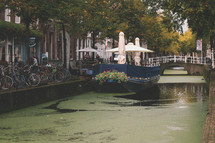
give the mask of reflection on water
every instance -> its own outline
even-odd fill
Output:
[[[104,142],[111,143],[193,143],[200,143],[207,109],[207,94],[205,84],[179,84],[160,84],[152,88],[137,94],[131,93],[120,93],[116,94],[110,93],[103,93],[90,92],[76,96],[20,110],[5,114],[0,115],[0,142],[7,143],[15,142],[22,143],[65,143],[69,142],[76,143],[100,143]]]
[[[134,105],[129,105],[132,106],[138,105],[141,106],[161,106],[164,104],[182,103],[201,102],[206,99],[205,98],[206,94],[207,96],[206,85],[202,84],[184,84],[177,83],[179,84],[160,84],[142,92],[143,93],[139,93],[132,95],[120,96],[116,96],[119,97],[124,98],[137,100],[139,101],[138,103],[134,103]]]
[[[165,85],[163,84],[159,85],[160,89],[161,89],[160,92],[161,98],[175,99],[175,102],[184,103],[198,102],[202,102],[204,100],[204,96],[207,95],[206,85],[204,84],[188,84],[183,83],[179,84],[171,84]]]
[[[166,75],[173,75],[171,74],[175,75],[177,74],[180,75],[187,75],[188,73],[185,69],[184,67],[177,67],[173,66],[175,67],[170,67],[166,69],[165,69],[163,74]]]

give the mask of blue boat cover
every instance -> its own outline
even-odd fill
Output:
[[[93,71],[93,75],[96,76],[96,75],[105,71],[110,71],[115,70],[119,72],[123,72],[127,74],[127,76],[133,77],[146,78],[147,78],[159,75],[160,73],[160,68],[159,66],[147,67],[138,66],[125,64],[99,64],[95,66],[94,65]]]

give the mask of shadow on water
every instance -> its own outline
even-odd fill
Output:
[[[166,101],[160,100],[160,89],[158,85],[156,85],[152,87],[144,90],[135,94],[131,95],[120,96],[116,96],[114,97],[120,98],[136,100],[138,102],[135,102],[129,105],[130,106],[161,106],[161,104],[166,104],[169,102],[165,100]]]
[[[144,90],[135,94],[119,95],[113,93],[112,96],[108,96],[108,94],[104,93],[95,93],[99,95],[94,98],[93,95],[91,101],[85,104],[95,104],[100,103],[118,106],[121,107],[140,106],[151,107],[149,106],[160,107],[165,107],[169,105],[167,104],[180,103],[189,103],[201,101],[204,101],[207,94],[205,85],[203,84],[187,84],[177,83],[175,84],[158,84],[150,88]],[[71,99],[63,99],[65,100],[60,100],[53,104],[47,107],[44,108],[47,109],[51,109],[58,113],[69,113],[83,111],[110,111],[110,110],[105,110],[97,109],[93,110],[85,109],[63,109],[58,107],[58,105],[62,102],[70,100]],[[98,96],[101,101],[98,101]],[[113,90],[109,89],[111,93]],[[112,110],[111,111],[115,111],[116,110]],[[124,100],[119,100],[122,99]]]
[[[42,109],[49,109],[53,110],[58,113],[71,113],[75,112],[88,111],[117,111],[115,110],[100,110],[96,109],[98,110],[93,110],[79,109],[66,109],[58,108],[58,105],[63,102],[68,101],[70,100],[68,99],[62,99],[64,100],[60,100],[55,103],[50,105],[50,106],[45,107]],[[89,104],[95,104],[93,102],[89,102]],[[47,114],[46,112],[45,114]]]
[[[88,110],[78,109],[62,109],[58,108],[58,105],[62,102],[67,101],[70,99],[65,99],[63,100],[59,100],[59,101],[55,103],[50,105],[51,106],[45,107],[43,108],[46,109],[51,109],[57,111],[55,112],[64,113],[70,113],[80,111],[86,111]]]

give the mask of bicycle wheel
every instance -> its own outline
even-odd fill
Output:
[[[43,81],[48,81],[48,74],[43,71],[40,71],[39,75],[42,82]]]
[[[14,85],[13,83],[14,87],[18,88],[22,88],[26,83],[25,77],[22,75],[15,75],[13,78]]]
[[[71,80],[71,73],[68,71],[70,70],[64,69],[65,73],[65,80]]]
[[[58,70],[61,71],[64,75],[64,79],[62,79],[66,81],[71,79],[71,73],[66,69],[62,69]]]
[[[8,76],[4,76],[4,78],[3,76],[0,82],[2,83],[0,83],[1,87],[2,90],[6,90],[12,87],[13,86],[13,82],[12,78]]]
[[[60,71],[56,71],[53,75],[53,80],[59,82],[63,81],[64,79],[64,74]]]
[[[33,73],[31,74],[30,75],[27,80],[28,84],[31,86],[38,86],[41,80],[39,76],[37,74]]]

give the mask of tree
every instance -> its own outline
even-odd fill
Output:
[[[110,1],[102,0],[104,1],[98,0],[86,0],[85,7],[83,10],[84,14],[83,15],[83,29],[85,30],[85,34],[86,33],[90,32],[92,37],[92,48],[95,48],[96,38],[104,39],[106,35],[105,33],[108,26],[107,17],[110,11],[108,9],[111,2]]]
[[[30,54],[29,43],[30,29],[30,25],[37,21],[39,19],[48,20],[50,12],[51,12],[50,8],[51,8],[52,1],[36,0],[5,0],[4,7],[11,9],[15,14],[15,15],[20,16],[22,21],[21,22],[26,26],[25,37],[25,46],[27,53],[27,61],[28,65],[30,61]]]
[[[5,6],[4,2],[6,2],[4,0],[0,0],[0,12],[2,12],[4,10]]]
[[[182,35],[179,36],[179,42],[181,49],[180,51],[184,54],[191,53],[195,51],[196,49],[196,34],[193,34],[190,28],[189,27],[188,31],[187,31]]]
[[[69,67],[69,63],[66,62],[67,61],[69,62],[69,57],[67,57],[67,45],[66,36],[66,32],[67,30],[70,34],[77,35],[78,35],[81,30],[83,17],[82,14],[82,10],[84,3],[84,1],[82,0],[63,0],[59,1],[55,1],[54,4],[53,17],[55,20],[55,22],[61,25],[62,32],[63,40],[64,58],[64,67]]]
[[[130,0],[118,0],[111,3],[110,6],[111,11],[110,14],[107,19],[108,23],[108,27],[106,31],[107,34],[108,32],[108,37],[115,38],[117,38],[120,31],[124,31],[127,41],[134,41],[135,38],[138,37],[147,41],[149,47],[153,48],[156,52],[167,53],[178,53],[178,33],[173,29],[173,25],[171,22],[170,18],[168,18],[164,16],[158,14],[157,11],[159,8],[159,4],[153,7],[151,6],[154,4],[152,1]]]
[[[141,22],[141,18],[146,14],[145,9],[146,11],[146,7],[144,4],[141,0],[128,0],[124,1],[122,0],[119,5],[118,12],[117,10],[118,21],[119,19],[118,26],[119,24],[118,29],[119,31],[123,31],[125,33],[127,41],[134,41],[135,38],[140,36],[144,27],[143,23]]]
[[[148,47],[156,51],[156,54],[167,54],[165,53],[174,54],[178,54],[179,48],[178,42],[179,34],[179,33],[174,30],[172,29],[174,28],[168,28],[168,26],[164,24],[162,16],[155,16],[147,15],[141,18],[141,22],[143,23],[144,27],[142,30],[141,38],[145,39],[147,42]]]
[[[175,19],[178,19],[178,21],[183,21],[186,19],[187,19],[189,27],[193,29],[191,30],[195,33],[197,33],[197,38],[201,38],[210,37],[210,43],[212,48],[214,48],[215,46],[215,21],[214,16],[215,18],[214,1],[212,0],[189,0],[191,1],[183,0],[164,0],[163,7],[165,10],[170,11],[171,14],[174,15]]]

